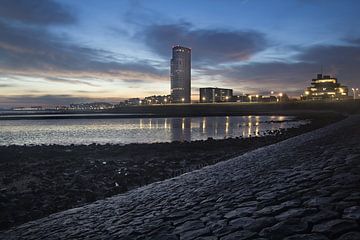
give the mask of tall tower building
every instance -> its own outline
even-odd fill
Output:
[[[178,46],[174,46],[172,49],[171,70],[170,72],[171,84],[171,101],[175,103],[191,103],[191,49],[186,47]]]

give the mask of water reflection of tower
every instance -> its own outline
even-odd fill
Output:
[[[233,129],[231,125],[234,124],[231,120],[230,117],[226,116],[227,117],[204,117],[200,119],[200,122],[199,127],[200,127],[199,131],[201,134],[202,138],[207,138],[209,137],[216,138],[231,137],[233,133]]]
[[[191,119],[189,118],[170,118],[171,134],[171,140],[174,141],[191,141]]]

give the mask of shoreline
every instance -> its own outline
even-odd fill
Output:
[[[279,142],[284,140],[313,130],[343,119],[342,115],[326,114],[312,115],[312,123],[284,131],[278,131],[274,134],[262,137],[242,138],[234,138],[218,140],[211,139],[203,141],[142,144],[114,145],[107,144],[77,145],[19,146],[0,146],[0,155],[5,156],[1,162],[0,170],[3,177],[0,186],[1,225],[2,230],[64,210],[77,207],[145,185],[158,181],[174,177],[193,170],[238,156],[252,150]]]
[[[207,104],[203,103],[193,104],[178,104],[158,105],[128,106],[111,109],[101,110],[69,110],[29,112],[31,113],[21,112],[16,112],[9,114],[0,114],[0,122],[3,120],[45,119],[61,119],[76,118],[80,119],[103,118],[144,118],[189,117],[218,116],[233,116],[256,115],[296,115],[310,113],[320,113],[333,112],[345,114],[351,114],[360,113],[360,100],[350,101],[332,101],[334,102],[314,101],[284,102],[274,103],[213,103]],[[33,115],[33,117],[28,117],[25,115]],[[40,116],[45,114],[48,116]]]

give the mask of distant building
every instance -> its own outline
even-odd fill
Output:
[[[88,103],[70,104],[69,110],[101,110],[114,108],[113,104],[108,103],[104,102],[95,102],[93,103]]]
[[[170,99],[171,99],[170,95],[156,95],[152,96],[146,97],[142,100],[143,104],[166,104],[170,103]]]
[[[233,96],[234,101],[239,102],[272,102],[287,101],[288,99],[287,95],[282,93],[277,96],[273,95],[266,96],[260,95],[252,95],[248,94]]]
[[[331,77],[330,75],[326,75],[318,74],[316,79],[312,79],[311,87],[307,87],[304,93],[301,97],[302,100],[336,100],[347,99],[348,97],[348,87],[344,86],[339,83],[338,82],[337,78]]]
[[[142,101],[141,100],[140,98],[131,98],[124,101],[125,106],[126,105],[140,105]]]
[[[203,103],[225,102],[228,102],[233,101],[233,91],[232,89],[216,88],[200,88],[200,102]]]
[[[258,101],[265,102],[275,102],[280,101],[281,97],[278,98],[278,97],[270,95],[271,96],[261,96],[261,99]]]
[[[178,46],[174,46],[172,49],[171,70],[170,72],[171,84],[171,102],[176,103],[191,103],[191,49],[186,47]]]

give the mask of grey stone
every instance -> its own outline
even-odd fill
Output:
[[[261,237],[265,237],[273,239],[279,239],[283,238],[287,236],[306,232],[308,228],[308,224],[300,221],[299,219],[291,219],[275,224],[274,226],[263,229],[259,234]]]
[[[322,233],[327,235],[332,238],[338,235],[358,228],[358,226],[355,221],[339,219],[334,219],[336,220],[332,220],[315,225],[314,226],[312,230],[313,232]]]
[[[314,224],[318,223],[324,220],[328,220],[333,219],[339,217],[340,214],[337,212],[329,210],[324,209],[319,212],[303,217],[303,221],[306,221],[311,223]]]
[[[180,234],[180,240],[191,240],[201,236],[206,235],[210,233],[210,230],[207,228],[200,228],[202,229],[198,229],[185,232],[181,233]]]
[[[238,208],[227,213],[224,217],[229,219],[239,217],[243,217],[252,215],[253,213],[256,209],[256,207],[241,207],[243,208]]]
[[[330,239],[325,236],[321,234],[298,234],[296,235],[290,236],[283,239],[284,240],[328,240]]]
[[[256,233],[244,230],[244,231],[235,232],[225,236],[221,237],[220,240],[244,240],[249,239],[254,236],[256,235]]]
[[[184,232],[192,230],[200,229],[205,227],[204,223],[200,221],[187,221],[181,225],[177,226],[174,231],[174,233],[178,234]]]
[[[255,218],[246,217],[241,218],[235,219],[229,222],[229,225],[233,226],[247,230],[255,232],[257,232],[264,228],[268,227],[275,224],[276,222],[275,218],[271,217],[264,217],[253,219]]]
[[[283,221],[290,218],[302,217],[305,214],[306,210],[307,209],[299,208],[293,208],[295,209],[290,209],[276,216],[275,215],[275,219],[279,221]]]
[[[343,218],[349,219],[360,220],[360,206],[354,206],[352,207],[351,207],[344,209]]]
[[[360,239],[360,232],[349,232],[347,233],[346,233],[340,236],[337,240],[356,240]]]
[[[198,237],[194,240],[218,240],[218,237],[214,236],[206,236],[202,237]]]

